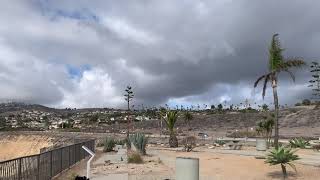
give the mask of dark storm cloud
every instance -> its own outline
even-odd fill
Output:
[[[246,98],[257,98],[257,96],[245,91],[251,91],[255,79],[267,71],[268,55],[268,48],[272,34],[279,32],[282,44],[286,48],[285,55],[292,57],[303,57],[309,62],[320,57],[318,49],[320,42],[320,26],[317,22],[320,17],[318,11],[320,3],[313,1],[285,1],[213,0],[194,1],[190,0],[178,1],[97,1],[93,2],[77,1],[77,5],[71,1],[33,1],[37,3],[23,5],[25,12],[31,11],[32,15],[29,20],[33,25],[47,28],[61,26],[58,30],[45,34],[36,33],[31,35],[26,32],[16,32],[0,31],[8,44],[20,51],[29,53],[45,62],[55,62],[79,65],[89,64],[93,67],[100,67],[111,78],[115,96],[121,97],[124,87],[128,84],[132,85],[136,93],[135,103],[155,105],[165,103],[170,99],[177,100],[182,99],[194,102],[208,102],[219,101],[227,96],[236,104]],[[281,81],[280,94],[291,89],[288,87],[297,87],[292,97],[281,97],[282,101],[290,103],[307,96],[309,92],[303,85],[308,79],[307,68],[297,74],[297,84],[286,83],[286,74]],[[7,17],[22,21],[22,17],[16,12],[7,12]],[[260,94],[259,88],[255,92]],[[240,96],[237,92],[243,92]],[[89,16],[94,18],[85,18]],[[57,99],[63,100],[63,97]]]

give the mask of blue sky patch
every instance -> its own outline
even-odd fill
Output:
[[[80,79],[82,76],[84,71],[87,71],[91,69],[91,66],[87,64],[79,66],[76,66],[68,64],[67,63],[66,68],[68,73],[70,77],[70,78],[75,79]]]
[[[99,22],[99,18],[97,15],[87,8],[76,9],[71,11],[68,11],[63,9],[59,9],[50,5],[50,1],[48,0],[39,0],[41,1],[37,1],[36,5],[39,9],[42,15],[47,16],[53,21],[58,19],[62,17],[64,18],[68,18],[78,20],[86,21]]]

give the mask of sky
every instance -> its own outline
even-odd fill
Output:
[[[253,89],[254,81],[268,70],[268,49],[273,33],[279,33],[285,57],[303,57],[307,63],[320,60],[320,26],[318,22],[320,18],[320,2],[312,0],[273,0],[263,1],[241,0],[97,0],[29,0],[11,0],[2,2],[0,8],[0,102],[14,101],[40,104],[58,108],[71,107],[75,108],[96,107],[125,108],[126,104],[123,96],[126,85],[132,85],[135,96],[132,103],[136,105],[155,106],[167,104],[173,107],[177,104],[187,106],[201,104],[216,105],[220,103],[235,104],[243,102],[247,99],[252,103],[271,103],[273,99],[270,84],[264,101],[261,96],[261,88]],[[293,104],[311,96],[311,91],[307,86],[311,76],[307,66],[293,71],[296,75],[296,83],[291,82],[289,74],[280,74],[279,91],[280,104]]]

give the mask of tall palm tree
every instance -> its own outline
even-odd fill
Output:
[[[279,146],[278,142],[279,138],[279,126],[278,128],[279,123],[278,119],[279,113],[279,107],[277,89],[278,80],[278,76],[280,72],[285,72],[289,73],[294,82],[295,78],[294,74],[290,71],[290,68],[295,67],[299,67],[306,64],[305,63],[301,58],[293,58],[287,59],[282,56],[282,51],[283,53],[284,49],[282,49],[278,38],[278,34],[274,34],[272,37],[271,45],[269,49],[269,73],[265,74],[258,78],[254,84],[254,87],[257,87],[258,83],[264,79],[263,89],[262,94],[263,99],[264,99],[267,87],[268,82],[270,82],[273,90],[274,103],[275,109],[275,139],[274,137],[275,148],[277,149]]]
[[[166,118],[164,118],[164,120],[168,128],[170,133],[169,142],[169,146],[172,147],[178,147],[178,140],[175,133],[174,128],[176,122],[178,117],[178,111],[168,111],[166,114]]]

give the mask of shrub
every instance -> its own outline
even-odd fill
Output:
[[[226,144],[226,142],[222,140],[218,139],[213,142],[221,146],[225,144]]]
[[[312,148],[317,151],[320,151],[320,144],[315,144],[317,145],[313,145]]]
[[[103,147],[105,143],[105,140],[99,140],[97,143],[97,147]]]
[[[124,142],[127,148],[127,149],[131,149],[131,143],[129,138],[125,138],[127,139],[124,139]]]
[[[302,102],[302,104],[306,106],[311,105],[311,101],[308,99],[304,99]]]
[[[301,106],[301,103],[296,103],[295,106]]]
[[[104,150],[102,151],[107,152],[111,152],[115,146],[116,142],[113,138],[109,137],[110,138],[107,137],[105,141],[104,148]]]
[[[117,146],[118,145],[125,145],[126,143],[126,139],[124,139],[120,140],[122,139],[116,141]]]
[[[183,146],[184,144],[184,150],[188,152],[192,151],[193,149],[196,145],[196,138],[193,136],[187,136],[189,137],[185,137],[182,141]]]
[[[287,176],[286,165],[288,165],[290,166],[296,171],[295,165],[290,162],[292,162],[299,159],[298,155],[295,155],[295,151],[293,151],[289,148],[288,148],[281,146],[277,149],[274,149],[267,155],[265,163],[269,163],[271,165],[276,165],[280,164],[281,166],[284,178],[288,177]]]
[[[143,160],[140,154],[138,153],[131,153],[133,154],[129,154],[128,159],[128,163],[132,163],[139,164],[143,163]]]
[[[140,153],[144,155],[146,154],[146,146],[148,142],[148,136],[147,138],[144,134],[140,133],[135,133],[137,134],[131,135],[129,137],[130,141],[135,147],[138,151]]]
[[[311,146],[310,145],[309,141],[306,140],[302,138],[294,138],[296,139],[292,139],[288,142],[290,143],[290,147],[295,148],[306,148],[307,146]]]

